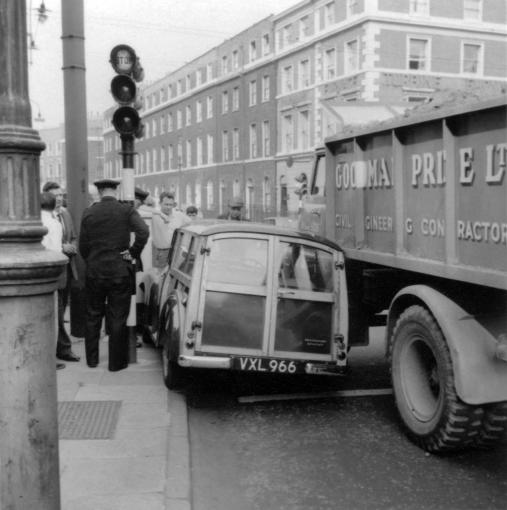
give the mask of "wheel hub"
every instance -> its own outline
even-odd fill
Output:
[[[426,341],[421,336],[414,336],[407,343],[402,354],[402,388],[406,399],[414,415],[421,421],[426,422],[431,420],[437,413],[440,404],[441,396],[440,380],[439,379],[437,362],[432,350]]]

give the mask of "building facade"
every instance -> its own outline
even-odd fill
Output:
[[[181,207],[192,204],[199,206],[204,217],[214,217],[225,210],[230,199],[238,194],[244,198],[248,217],[257,220],[270,216],[294,216],[301,204],[296,192],[301,174],[309,174],[314,151],[326,138],[351,125],[394,115],[415,104],[431,100],[444,92],[454,90],[480,98],[507,93],[507,51],[506,4],[503,0],[305,0],[283,12],[260,21],[156,82],[143,87],[145,102],[142,118],[146,127],[145,136],[136,142],[136,183],[156,196],[163,190],[173,190]],[[107,150],[118,151],[119,137],[109,127],[104,133],[106,144],[106,175],[120,176],[120,158]],[[380,115],[378,105],[385,106]]]
[[[67,188],[67,171],[65,153],[66,153],[65,140],[65,127],[62,123],[60,126],[53,128],[39,129],[39,133],[42,140],[46,145],[46,149],[41,153],[40,160],[40,173],[41,185],[48,181],[54,181],[59,183],[64,190]],[[90,183],[104,175],[104,169],[103,114],[88,115],[87,124],[88,130],[87,137],[88,159],[88,178]]]

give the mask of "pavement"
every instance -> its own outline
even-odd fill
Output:
[[[107,368],[107,336],[100,341],[100,359],[98,367],[90,368],[86,365],[83,339],[73,339],[73,351],[82,358],[80,362],[65,362],[66,368],[57,371],[57,384],[59,408],[68,405],[79,408],[99,407],[110,401],[116,405],[116,420],[109,420],[108,439],[84,438],[62,438],[65,423],[61,418],[59,426],[60,437],[59,442],[61,510],[191,510],[189,452],[187,410],[184,395],[167,390],[163,382],[161,359],[159,351],[145,344],[137,350],[137,362],[118,372],[109,372]],[[80,428],[79,418],[75,425]]]

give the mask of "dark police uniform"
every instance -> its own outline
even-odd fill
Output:
[[[94,204],[85,210],[82,218],[79,241],[79,250],[86,263],[86,310],[85,343],[87,364],[91,367],[97,366],[99,359],[99,343],[102,320],[106,313],[109,330],[109,370],[116,371],[128,367],[128,338],[126,324],[135,280],[132,263],[124,259],[122,252],[128,251],[132,258],[138,258],[149,237],[149,228],[131,204],[121,203],[114,197],[104,196],[100,202]],[[116,187],[119,182],[109,180],[95,181],[96,186]],[[135,234],[134,243],[129,248],[131,231]]]

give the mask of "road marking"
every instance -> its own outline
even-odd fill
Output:
[[[334,397],[353,397],[376,396],[389,395],[393,393],[392,388],[384,388],[382,389],[364,389],[348,390],[332,391],[313,393],[278,394],[268,395],[262,395],[242,396],[237,399],[239,403],[250,403],[272,401],[292,400],[315,399]]]

